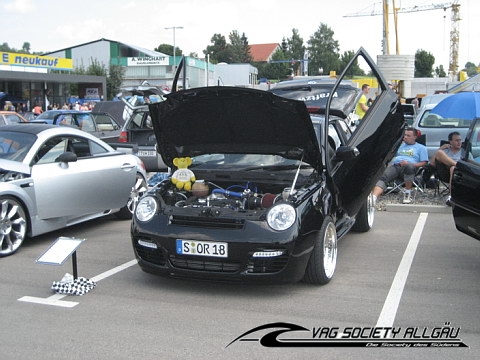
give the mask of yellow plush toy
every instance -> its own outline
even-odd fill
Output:
[[[189,157],[185,157],[181,158],[174,158],[173,163],[178,169],[174,172],[171,178],[172,183],[176,185],[179,190],[185,189],[184,190],[190,191],[193,183],[196,179],[194,173],[188,168],[192,163],[192,159]]]

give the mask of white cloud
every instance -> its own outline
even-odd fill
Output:
[[[3,7],[5,10],[10,11],[13,13],[33,13],[35,9],[35,4],[31,1],[33,0],[13,0],[4,4]]]

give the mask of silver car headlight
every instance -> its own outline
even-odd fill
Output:
[[[267,215],[267,223],[272,229],[280,231],[285,230],[292,226],[296,220],[296,211],[292,205],[284,203],[282,203],[277,205],[270,209]]]
[[[151,220],[155,214],[157,210],[158,204],[155,198],[151,196],[147,196],[142,198],[141,198],[136,208],[135,213],[137,219],[142,222],[147,222]]]

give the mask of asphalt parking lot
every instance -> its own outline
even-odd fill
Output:
[[[0,259],[0,272],[3,278],[0,287],[2,359],[138,359],[313,359],[378,359],[382,358],[401,359],[411,358],[434,359],[477,359],[480,353],[480,242],[456,231],[451,214],[447,212],[406,212],[378,211],[373,231],[361,234],[351,233],[339,242],[339,256],[335,277],[327,286],[318,287],[302,283],[286,285],[257,285],[202,282],[156,277],[142,272],[134,260],[129,233],[129,221],[120,221],[113,217],[93,221],[29,240],[15,255]],[[288,346],[281,348],[264,346],[258,340],[263,334],[254,334],[238,339],[247,332],[257,327],[274,323],[293,324],[318,332],[337,329],[345,332],[376,327],[418,330],[423,337],[432,335],[433,328],[456,330],[465,348],[380,348],[350,347],[343,345]],[[53,281],[58,281],[73,268],[71,259],[59,266],[39,264],[34,261],[60,236],[86,239],[77,250],[78,275],[94,280],[98,285],[89,293],[82,296],[56,295],[50,288]]]

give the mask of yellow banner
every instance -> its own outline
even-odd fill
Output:
[[[8,65],[30,67],[38,67],[59,70],[73,70],[73,60],[71,59],[50,57],[48,56],[43,56],[26,54],[16,53],[0,52],[0,65]]]

